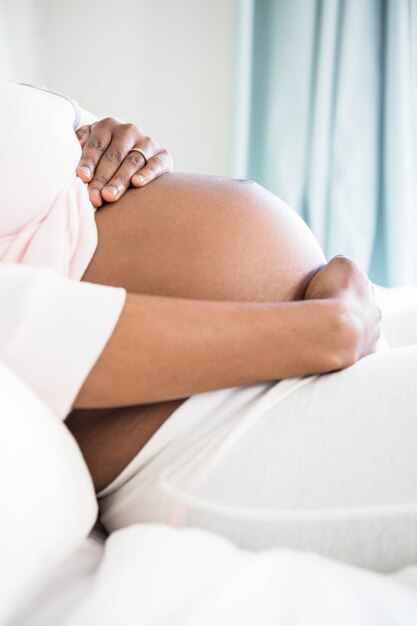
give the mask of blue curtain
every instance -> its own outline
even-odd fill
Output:
[[[417,284],[417,0],[254,0],[251,111],[247,174],[282,197],[307,220],[329,258],[337,253],[348,254],[358,261],[374,280],[383,284]]]

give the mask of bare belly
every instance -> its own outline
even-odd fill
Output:
[[[302,298],[306,284],[311,275],[324,260],[323,254],[314,236],[298,215],[281,200],[255,183],[215,177],[181,174],[168,174],[143,188],[129,191],[116,203],[107,205],[97,212],[98,246],[95,254],[83,277],[85,281],[124,287],[128,292],[197,299],[240,301],[284,301]]]
[[[130,191],[114,205],[107,205],[96,214],[99,237],[98,248],[83,278],[86,281],[123,287],[132,292],[197,299],[280,302],[302,298],[308,281],[325,259],[309,228],[280,199],[252,182],[188,175],[166,175],[144,188]],[[183,400],[123,409],[72,412],[67,421],[83,452],[98,490],[114,479]],[[155,359],[159,348],[155,345]]]

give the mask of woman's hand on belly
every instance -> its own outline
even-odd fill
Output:
[[[172,171],[173,165],[172,157],[168,151],[159,147],[151,138],[146,136],[133,124],[123,124],[112,118],[106,118],[91,125],[79,128],[76,133],[82,148],[82,155],[77,168],[77,174],[84,182],[89,183],[90,200],[95,207],[100,207],[104,202],[113,202],[119,199],[131,185],[140,188],[167,172]]]
[[[352,361],[374,352],[381,333],[381,312],[375,300],[374,287],[362,270],[350,259],[342,255],[338,255],[316,273],[306,289],[305,300],[339,299],[347,303],[346,313],[349,322],[348,327],[351,331]]]

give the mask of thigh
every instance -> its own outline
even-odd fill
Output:
[[[369,356],[344,371],[297,381],[287,381],[268,388],[243,411],[240,407],[235,415],[230,407],[219,425],[216,414],[206,419],[199,431],[172,443],[147,467],[103,503],[104,519],[110,530],[135,521],[152,521],[197,526],[222,534],[243,547],[255,549],[286,547],[313,551],[365,567],[386,571],[397,569],[417,561],[417,414],[415,375],[417,367],[417,345]]]
[[[155,404],[94,410],[82,409],[71,411],[65,422],[78,444],[91,474],[96,491],[100,491],[115,479],[175,410],[182,404],[183,400],[174,400]]]
[[[302,296],[306,282],[325,259],[312,234],[300,218],[275,196],[254,183],[213,177],[179,174],[167,174],[146,187],[129,191],[116,204],[109,204],[97,212],[96,216],[99,238],[97,250],[83,278],[87,281],[124,287],[131,292],[201,299],[264,301],[292,300]]]

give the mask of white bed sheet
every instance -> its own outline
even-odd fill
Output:
[[[80,535],[81,546],[35,586],[26,584],[22,587],[20,604],[8,626],[187,626],[407,626],[417,626],[417,565],[389,576],[379,575],[312,554],[281,549],[252,552],[238,548],[222,538],[203,531],[190,528],[180,529],[154,524],[132,526],[113,533],[105,543],[94,537],[83,540],[84,534]],[[417,322],[407,332],[407,342],[411,332],[417,338]],[[417,291],[416,299],[408,305],[417,309]],[[28,519],[27,533],[34,531]],[[45,485],[38,485],[40,496]]]
[[[161,525],[133,525],[112,535],[105,544],[91,537],[40,586],[34,598],[28,603],[15,623],[23,626],[89,626],[96,624],[103,626],[207,626],[317,626],[417,626],[417,566],[390,576],[378,575],[311,554],[285,550],[270,550],[254,553],[237,548],[224,539],[196,529],[176,529]]]

